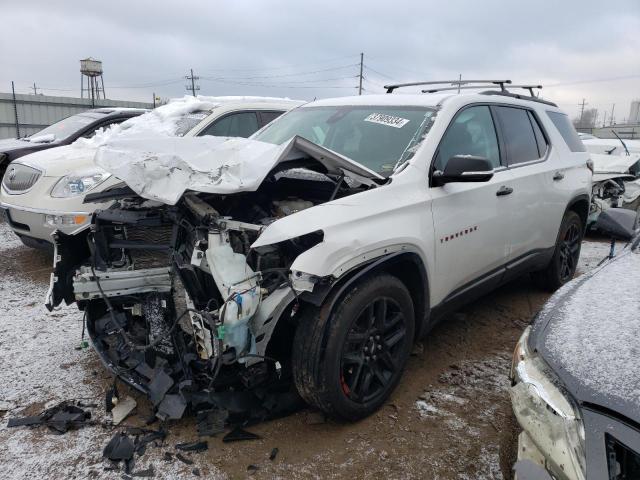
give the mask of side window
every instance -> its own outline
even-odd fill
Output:
[[[536,160],[540,158],[538,146],[528,111],[524,109],[511,107],[505,107],[501,106],[496,108],[497,113],[506,148],[506,157],[508,165],[512,165]]]
[[[121,118],[111,121],[102,123],[89,130],[82,135],[83,138],[91,138],[95,135],[96,131],[100,128],[104,128],[105,130],[111,126],[117,124],[121,123],[125,120],[127,120],[125,118]]]
[[[494,168],[500,166],[500,155],[496,133],[491,113],[488,106],[474,106],[465,109],[458,113],[447,129],[439,145],[434,166],[436,170],[443,170],[448,160],[455,155],[470,155],[483,157],[489,160]]]
[[[221,136],[240,137],[247,138],[258,130],[259,126],[257,117],[255,112],[238,112],[226,116],[212,124],[199,134],[199,136],[209,135],[214,136]]]
[[[262,111],[258,112],[259,116],[260,116],[261,122],[261,127],[269,123],[280,116],[281,114],[285,112],[273,111]]]
[[[534,114],[529,110],[529,118],[533,128],[538,148],[539,158],[541,158],[545,156],[548,147],[548,143],[536,118]]]
[[[573,152],[586,152],[586,149],[579,137],[575,129],[571,123],[567,115],[562,113],[557,112],[547,111],[547,114],[563,138],[569,148]]]

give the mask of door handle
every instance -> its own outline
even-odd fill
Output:
[[[510,194],[513,192],[513,188],[502,185],[496,193],[497,196],[505,196]]]
[[[553,179],[554,181],[558,181],[563,179],[565,176],[563,172],[561,171],[556,171],[554,174]]]

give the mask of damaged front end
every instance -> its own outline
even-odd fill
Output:
[[[591,202],[587,225],[591,228],[595,228],[595,223],[600,213],[612,208],[622,208],[637,211],[640,207],[640,155],[629,155],[625,157],[591,154],[594,165],[594,169]]]
[[[300,254],[323,242],[323,231],[315,231],[274,244],[251,248],[266,227],[282,217],[361,190],[368,187],[325,173],[297,169],[275,172],[256,191],[225,195],[189,192],[175,205],[158,204],[135,196],[120,200],[112,209],[96,212],[90,230],[81,237],[56,234],[56,261],[47,305],[52,309],[62,301],[76,302],[85,315],[87,330],[105,365],[126,382],[150,397],[160,419],[178,419],[189,409],[194,412],[220,407],[233,415],[264,419],[288,412],[300,401],[291,381],[290,351],[302,297],[313,289],[315,282],[330,281],[290,270],[293,262]]]

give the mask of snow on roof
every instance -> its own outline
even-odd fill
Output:
[[[637,358],[638,333],[640,329],[640,296],[638,290],[640,283],[640,253],[636,251],[618,257],[602,268],[594,270],[589,277],[568,295],[557,295],[553,298],[563,301],[550,324],[544,345],[552,359],[581,383],[601,394],[618,401],[640,405],[640,363]],[[555,302],[551,301],[544,310],[553,308]],[[572,283],[565,285],[566,289],[571,289]]]

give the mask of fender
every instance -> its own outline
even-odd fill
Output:
[[[405,284],[409,290],[413,299],[416,319],[416,339],[421,338],[427,331],[430,317],[429,284],[426,268],[418,255],[410,252],[403,251],[389,254],[361,264],[351,270],[334,281],[319,282],[312,292],[305,292],[299,297],[304,301],[317,307],[321,307],[329,299],[328,311],[332,311],[340,298],[357,282],[377,270],[386,270],[396,274]],[[419,277],[418,282],[407,283],[407,277],[411,275],[405,272],[405,279],[398,268],[403,263],[408,261],[415,265]]]
[[[589,214],[589,210],[591,199],[589,194],[584,193],[578,195],[571,199],[567,206],[563,215],[570,210],[576,211],[581,218],[583,222],[583,226],[585,233],[587,226],[587,219]],[[572,208],[578,204],[578,202],[586,202],[586,211],[582,212],[577,209]]]

